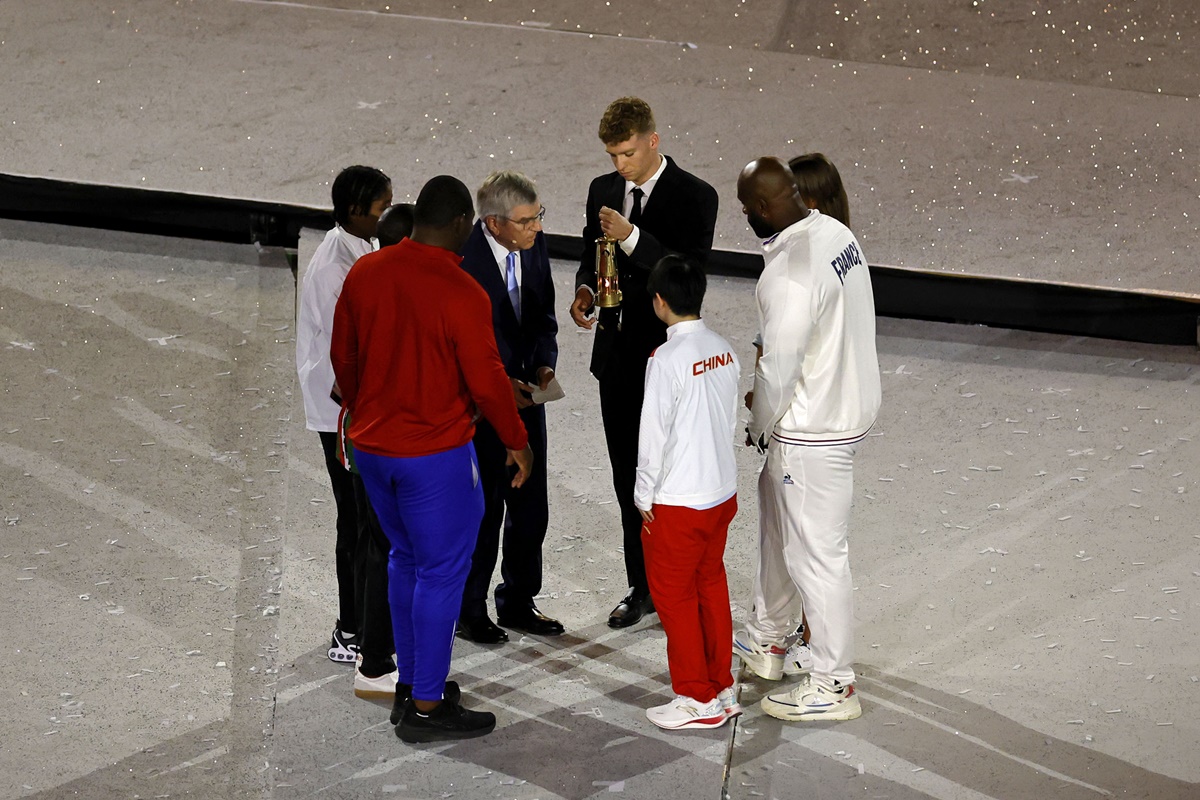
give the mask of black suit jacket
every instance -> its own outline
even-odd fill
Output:
[[[520,252],[521,268],[521,300],[522,314],[519,322],[509,298],[506,284],[484,231],[482,221],[477,221],[462,251],[462,266],[485,290],[491,301],[493,326],[498,349],[507,374],[523,382],[536,384],[536,372],[541,366],[556,368],[558,349],[556,336],[558,329],[554,308],[554,290],[545,236],[539,232],[532,247]]]
[[[618,320],[617,309],[601,309],[594,342],[590,370],[599,379],[608,371],[611,378],[644,381],[645,364],[653,350],[666,340],[666,326],[655,316],[646,285],[649,272],[662,257],[669,254],[683,255],[703,267],[711,251],[718,206],[718,195],[710,185],[680,168],[672,159],[666,156],[667,165],[643,207],[637,246],[629,257],[617,246],[619,279],[623,297]],[[587,198],[583,253],[576,279],[576,287],[586,285],[595,290],[597,283],[595,267],[595,240],[602,235],[598,214],[603,206],[622,211],[626,181],[615,171],[592,180]]]

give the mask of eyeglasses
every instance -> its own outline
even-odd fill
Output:
[[[543,222],[546,212],[545,206],[540,206],[539,212],[534,216],[521,219],[514,219],[506,217],[500,217],[524,229],[528,230],[536,223]]]

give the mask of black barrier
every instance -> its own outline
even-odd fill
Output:
[[[82,183],[0,174],[0,217],[58,224],[187,238],[281,247],[296,247],[301,229],[307,227],[329,230],[334,224],[330,211],[295,205],[128,187]]]
[[[936,272],[871,265],[877,313],[883,316],[990,326],[1160,344],[1196,346],[1200,341],[1200,297]],[[59,224],[295,249],[301,228],[329,229],[334,224],[329,211],[296,205],[0,174],[0,217]],[[761,257],[752,253],[716,250],[709,259],[710,274],[756,278],[763,267]],[[579,236],[547,234],[551,257],[577,261],[583,249]]]

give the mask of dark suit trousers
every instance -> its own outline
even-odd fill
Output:
[[[343,467],[336,456],[337,434],[333,432],[319,432],[337,511],[335,553],[335,565],[339,591],[339,626],[342,632],[360,634],[359,644],[364,660],[363,669],[370,674],[382,674],[395,669],[390,657],[395,648],[392,639],[390,612],[387,597],[387,555],[390,547],[368,502],[360,478]]]
[[[542,589],[542,547],[548,526],[547,444],[545,406],[536,405],[519,411],[527,431],[534,458],[533,471],[520,489],[512,489],[511,482],[515,468],[506,466],[507,452],[491,425],[484,420],[479,421],[474,439],[485,503],[485,509],[464,592],[460,616],[475,617],[485,615],[488,590],[502,543],[501,582],[494,591],[497,616],[518,614],[534,605],[534,598]]]
[[[371,505],[361,477],[351,472],[359,522],[359,536],[355,553],[355,590],[356,606],[360,611],[360,651],[363,657],[362,672],[373,677],[391,672],[395,667],[392,658],[395,648],[388,590],[388,562],[391,545]]]
[[[634,501],[640,419],[644,393],[644,379],[641,375],[631,376],[618,369],[614,369],[611,362],[599,379],[599,392],[603,425],[612,472],[616,498],[620,508],[625,562],[629,587],[644,596],[649,592],[644,562],[641,532],[643,521]]]

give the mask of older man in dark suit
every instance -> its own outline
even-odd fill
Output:
[[[490,644],[507,641],[507,633],[487,616],[486,600],[502,537],[501,582],[494,591],[499,625],[537,635],[558,635],[565,631],[561,623],[540,613],[533,599],[542,589],[542,546],[548,526],[547,453],[545,405],[535,404],[529,394],[536,388],[546,389],[552,380],[557,360],[557,322],[554,310],[554,293],[547,248],[540,224],[544,214],[533,182],[520,173],[504,171],[491,174],[477,192],[478,219],[462,252],[462,266],[484,288],[491,300],[494,333],[535,458],[532,474],[523,487],[514,490],[506,461],[507,452],[492,426],[480,419],[474,439],[485,498],[485,511],[462,602],[458,633],[473,641]]]
[[[621,512],[625,560],[630,592],[612,611],[607,622],[613,628],[629,627],[654,610],[646,578],[641,539],[642,518],[633,500],[646,362],[654,349],[666,340],[666,327],[656,316],[645,284],[650,271],[663,255],[678,254],[702,266],[707,261],[712,245],[718,205],[717,192],[708,184],[680,168],[672,159],[659,153],[659,139],[650,105],[638,98],[626,97],[613,101],[604,112],[598,134],[616,170],[592,180],[587,198],[583,256],[576,278],[577,292],[569,312],[577,325],[589,329],[598,322],[590,369],[599,382],[602,417],[616,496]],[[617,263],[623,299],[619,308],[602,308],[597,316],[589,316],[596,300],[595,240],[602,236],[617,241]]]

